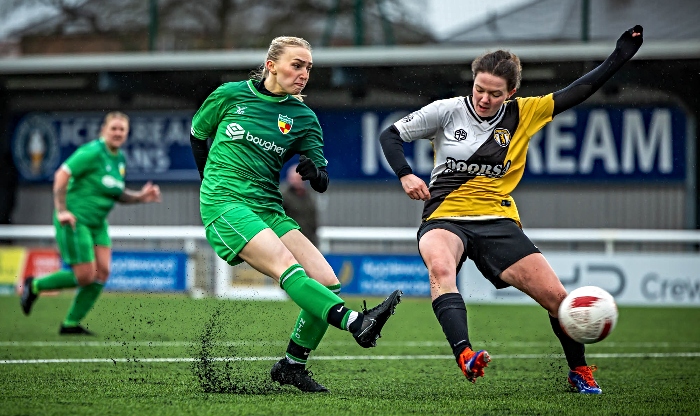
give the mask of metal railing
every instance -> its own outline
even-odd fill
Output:
[[[600,243],[604,245],[606,254],[613,254],[617,243],[683,243],[700,244],[700,230],[663,230],[641,229],[552,229],[525,229],[526,235],[536,243],[552,242],[571,243]],[[324,253],[331,252],[332,242],[382,242],[386,241],[405,242],[415,242],[417,229],[402,227],[333,227],[326,226],[318,228],[319,248]],[[110,237],[115,240],[145,241],[160,240],[183,240],[183,250],[190,255],[196,251],[196,241],[205,239],[204,229],[200,226],[110,226]],[[49,225],[0,225],[0,240],[45,240],[54,238],[54,227]]]
[[[666,230],[644,229],[555,229],[544,228],[524,230],[526,234],[534,243],[600,243],[604,245],[604,252],[609,255],[613,255],[617,243],[689,243],[696,244],[700,243],[700,230]],[[332,242],[358,242],[362,241],[375,242],[389,241],[406,242],[416,242],[417,228],[377,227],[358,228],[354,227],[320,227],[318,231],[319,247],[322,252],[332,252]]]

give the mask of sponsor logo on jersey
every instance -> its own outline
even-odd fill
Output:
[[[281,156],[285,153],[287,149],[283,147],[277,145],[273,142],[267,141],[253,135],[248,131],[246,134],[246,140],[247,140],[261,147],[267,151],[271,151]]]
[[[236,123],[230,123],[226,128],[226,135],[233,140],[239,140],[244,138],[248,141],[253,143],[261,147],[267,151],[271,151],[281,156],[284,155],[287,149],[277,145],[273,142],[262,139],[252,134]],[[291,129],[292,118],[288,118],[290,123],[287,132]],[[282,130],[281,125],[279,130]]]
[[[467,131],[463,129],[459,129],[454,132],[454,136],[455,140],[460,141],[462,141],[466,139],[467,137]]]
[[[105,187],[110,188],[116,188],[123,189],[125,185],[123,181],[120,181],[112,176],[108,175],[104,175],[101,180],[101,182]]]
[[[279,129],[282,133],[283,134],[287,134],[292,128],[293,123],[293,119],[287,116],[279,114],[278,121],[278,125]]]
[[[236,104],[236,114],[242,115],[244,114],[247,107],[245,106],[240,105]]]
[[[120,162],[118,167],[120,175],[123,177],[125,176],[125,164]]]
[[[411,113],[400,120],[404,123],[407,123],[414,119],[414,114],[416,113]]]
[[[507,129],[503,128],[496,128],[494,131],[493,135],[494,139],[500,146],[506,148],[509,144],[511,139],[511,135],[510,133]]]
[[[235,123],[230,123],[226,128],[225,134],[232,140],[238,140],[243,138],[245,131],[239,124]]]
[[[446,160],[445,166],[446,172],[463,172],[477,176],[483,176],[491,178],[499,178],[505,175],[511,165],[511,160],[507,161],[505,165],[500,164],[496,165],[487,164],[469,163],[463,160],[459,160],[448,157]]]

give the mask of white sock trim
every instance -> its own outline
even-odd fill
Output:
[[[348,319],[345,330],[349,330],[349,328],[354,321],[356,321],[359,315],[357,311],[352,311],[349,316]]]

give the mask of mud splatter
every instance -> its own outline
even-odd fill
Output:
[[[193,355],[196,359],[192,364],[191,368],[202,389],[206,393],[215,393],[257,395],[275,394],[283,391],[279,385],[273,383],[269,377],[269,370],[272,366],[272,362],[235,360],[242,355],[239,347],[224,346],[227,345],[221,341],[222,328],[221,323],[225,322],[230,325],[231,320],[224,319],[223,305],[218,305],[198,337]]]

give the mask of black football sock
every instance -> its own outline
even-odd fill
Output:
[[[313,351],[309,348],[307,348],[297,344],[294,341],[290,339],[286,352],[286,356],[290,362],[301,364],[306,364],[311,351]]]
[[[327,322],[332,325],[340,329],[343,329],[353,333],[360,329],[363,319],[363,314],[349,309],[341,304],[337,304],[330,309],[327,316]]]
[[[460,354],[467,347],[471,348],[468,334],[466,306],[462,297],[459,293],[447,293],[438,297],[431,303],[435,314],[452,349],[456,359],[458,359]]]
[[[563,348],[567,363],[570,369],[573,369],[580,366],[586,366],[585,353],[585,348],[584,344],[576,342],[565,333],[561,327],[558,319],[548,314],[553,331],[560,341]]]

